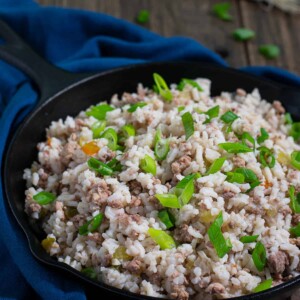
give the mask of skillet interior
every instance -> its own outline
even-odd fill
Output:
[[[75,84],[49,99],[31,113],[22,124],[12,140],[6,153],[3,177],[6,198],[17,220],[25,232],[28,239],[30,248],[35,257],[44,263],[65,270],[81,279],[81,284],[85,284],[88,288],[95,287],[101,287],[107,290],[136,299],[153,299],[152,297],[138,296],[100,283],[94,282],[83,276],[79,272],[49,256],[39,244],[44,235],[36,224],[31,224],[24,210],[24,199],[25,183],[22,177],[24,169],[30,166],[37,156],[36,144],[45,138],[45,128],[49,126],[51,121],[64,118],[68,115],[75,116],[82,110],[93,104],[110,99],[112,95],[116,93],[121,94],[125,91],[134,92],[138,83],[142,82],[145,86],[151,87],[153,83],[152,74],[156,72],[162,75],[168,83],[177,82],[183,77],[189,78],[204,77],[212,79],[212,95],[217,95],[222,91],[235,91],[239,86],[249,92],[257,86],[264,98],[271,101],[279,98],[281,89],[273,83],[232,69],[198,63],[180,63],[168,62],[126,67],[97,75]],[[270,299],[277,296],[281,299],[285,296],[291,294],[292,290],[300,284],[300,275],[297,278],[262,293],[241,297],[234,299]]]

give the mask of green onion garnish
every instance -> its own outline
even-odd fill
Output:
[[[233,122],[234,121],[239,118],[238,116],[231,111],[227,111],[227,112],[223,114],[220,118],[224,123],[229,124]]]
[[[224,21],[231,21],[232,19],[232,17],[229,12],[230,8],[231,8],[231,4],[228,2],[223,2],[221,3],[217,3],[213,6],[212,10],[215,15],[220,19]]]
[[[92,268],[91,267],[89,268],[85,268],[81,270],[81,274],[82,273],[88,277],[93,280],[96,280],[97,279],[97,275],[96,271]]]
[[[190,112],[187,112],[183,114],[181,118],[182,118],[182,122],[185,130],[186,140],[188,140],[190,136],[192,136],[194,133],[194,122],[192,116]]]
[[[235,182],[236,183],[243,184],[245,182],[245,178],[243,174],[235,172],[228,172],[227,175],[226,181],[233,183]]]
[[[115,109],[111,106],[107,104],[101,104],[103,105],[94,106],[90,108],[91,109],[86,112],[87,117],[88,116],[92,116],[97,119],[100,120],[105,120],[106,116],[106,113]]]
[[[289,135],[293,137],[295,141],[295,142],[299,142],[300,140],[300,122],[295,122],[297,123],[293,123],[290,130]]]
[[[79,227],[79,234],[82,235],[88,235],[88,234],[93,232],[96,231],[101,224],[104,216],[103,213],[99,213],[99,214],[95,216],[90,220],[86,222],[86,223]]]
[[[251,243],[256,241],[259,235],[254,235],[252,236],[244,236],[240,238],[240,241],[245,244],[246,243]]]
[[[131,104],[130,106],[127,110],[127,111],[133,113],[131,112],[135,112],[138,108],[141,108],[147,105],[147,103],[143,102],[137,102],[139,103]]]
[[[269,138],[269,135],[267,131],[263,128],[260,129],[261,134],[262,135],[258,136],[257,141],[260,145],[262,143]]]
[[[257,285],[258,286],[254,289],[253,290],[254,293],[257,293],[268,289],[272,287],[272,283],[273,281],[272,279],[268,279],[264,281]]]
[[[255,37],[255,32],[252,30],[245,28],[238,28],[233,32],[233,36],[236,40],[241,41],[246,41],[251,39]]]
[[[155,242],[159,245],[162,250],[175,248],[176,246],[176,244],[173,238],[168,234],[162,230],[152,228],[148,228],[148,233]]]
[[[226,160],[225,156],[220,158],[216,159],[212,164],[206,174],[207,175],[214,174],[221,170],[221,169],[223,165]]]
[[[251,133],[245,132],[242,135],[242,141],[247,147],[246,141],[249,141],[253,146],[253,150],[255,150],[255,139],[249,134]]]
[[[158,217],[161,221],[165,225],[167,229],[174,227],[175,221],[174,216],[167,210],[166,209],[159,211],[158,216]]]
[[[293,151],[291,155],[291,162],[292,166],[298,170],[300,170],[300,151]]]
[[[111,175],[113,173],[113,169],[106,164],[92,157],[88,160],[88,162],[87,163],[90,169],[97,172],[98,173],[102,175]]]
[[[284,117],[285,123],[286,124],[291,124],[289,125],[293,124],[293,120],[291,114],[289,113],[285,113]]]
[[[266,251],[264,246],[261,242],[257,242],[255,247],[252,253],[252,257],[255,267],[256,265],[257,270],[261,272],[264,268],[266,264]]]
[[[202,113],[205,114],[208,116],[208,120],[207,118],[206,121],[202,124],[206,124],[208,123],[214,118],[218,117],[220,108],[220,106],[218,105],[210,109],[206,112]]]
[[[159,201],[162,205],[162,206],[170,208],[181,208],[181,206],[180,204],[177,196],[173,194],[155,194],[155,196]]]
[[[179,112],[183,111],[185,108],[185,106],[180,106],[177,108],[178,112]]]
[[[52,202],[56,199],[56,196],[50,192],[42,191],[33,196],[33,200],[39,204],[42,205],[46,205]]]
[[[170,149],[169,140],[167,139],[162,139],[161,137],[161,133],[160,129],[158,129],[155,136],[155,141],[154,150],[156,158],[160,161],[165,159]]]
[[[137,22],[141,24],[145,24],[145,23],[149,22],[150,14],[148,10],[142,9],[144,10],[140,10],[137,15],[136,20]]]
[[[259,152],[260,150],[259,158],[260,156],[260,161],[263,167],[267,167],[272,168],[274,167],[276,162],[275,157],[272,151],[266,147],[263,146],[258,148]]]
[[[122,170],[122,164],[115,158],[114,158],[109,162],[108,161],[107,166],[111,168],[114,172],[118,172]]]
[[[235,153],[233,154],[241,153],[252,152],[253,150],[247,146],[243,144],[239,143],[233,143],[227,142],[229,143],[222,143],[218,144],[219,147],[224,150],[228,152],[229,153]]]
[[[178,200],[181,206],[181,207],[185,205],[189,202],[193,195],[194,191],[194,179],[196,175],[194,173],[193,175],[189,175],[183,178],[176,186],[174,190],[175,195],[178,197]]]
[[[208,230],[208,234],[209,238],[215,249],[217,253],[218,257],[222,258],[223,257],[231,250],[232,246],[229,239],[225,240],[225,239],[222,233],[221,229],[223,222],[222,210],[217,217],[211,225]]]
[[[278,46],[271,44],[267,44],[259,46],[259,53],[263,55],[265,58],[269,59],[273,59],[279,56],[280,54],[280,50]]]
[[[140,167],[143,171],[147,173],[151,173],[154,177],[156,174],[156,161],[150,156],[146,154],[143,159],[140,160]]]
[[[102,121],[98,121],[93,124],[91,128],[93,133],[93,139],[95,139],[100,138],[101,134],[104,130],[106,126],[106,121],[104,120],[100,120]]]
[[[300,237],[300,223],[299,223],[295,226],[290,228],[290,230],[289,230],[292,235],[296,237]]]
[[[171,91],[170,91],[168,86],[165,81],[159,74],[155,73],[154,72],[153,76],[155,83],[159,93],[162,97],[165,100],[169,102],[171,101],[173,97]]]
[[[199,92],[203,91],[202,87],[195,81],[190,79],[184,78],[183,77],[177,87],[177,89],[180,91],[182,91],[187,84],[198,89]]]
[[[122,126],[122,132],[124,137],[127,138],[131,136],[135,136],[136,135],[136,131],[133,125],[130,124]]]
[[[101,138],[104,138],[108,140],[108,145],[107,145],[111,150],[115,151],[117,149],[118,137],[118,136],[115,130],[111,128],[108,128],[101,136]]]
[[[242,168],[238,168],[234,171],[237,173],[243,174],[246,183],[250,183],[258,181],[258,177],[257,176],[251,169],[244,168],[240,167]]]
[[[300,193],[298,193],[296,197],[295,192],[295,188],[294,186],[290,186],[289,190],[290,200],[290,206],[293,212],[296,213],[300,213]]]

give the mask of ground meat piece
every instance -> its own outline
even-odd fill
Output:
[[[292,223],[294,226],[298,225],[299,222],[300,224],[300,214],[294,214],[292,217]]]
[[[99,232],[94,232],[94,233],[87,235],[87,239],[95,242],[98,244],[101,244],[103,241],[104,240],[102,236]]]
[[[109,149],[107,149],[106,153],[105,153],[99,157],[99,160],[105,163],[110,161],[111,160],[115,157],[115,152]]]
[[[122,100],[125,102],[129,104],[133,104],[139,101],[139,98],[137,97],[133,97],[133,95],[129,93],[125,92],[124,92],[122,96]]]
[[[140,198],[136,196],[132,196],[131,199],[131,201],[130,206],[133,207],[137,207],[141,205],[142,203],[141,199]]]
[[[229,192],[226,192],[222,195],[225,201],[227,201],[235,196],[235,193],[231,191],[227,191]]]
[[[134,215],[130,215],[131,220],[132,220],[138,224],[141,224],[141,216],[137,214],[132,214]]]
[[[108,203],[107,205],[113,208],[118,208],[116,209],[122,208],[124,207],[123,202],[122,200],[116,200],[118,199],[114,200],[109,202]]]
[[[155,274],[151,274],[149,277],[149,280],[151,283],[156,285],[159,286],[161,285],[162,277],[157,273],[153,273]]]
[[[186,287],[183,285],[174,285],[171,293],[170,294],[171,299],[184,300],[188,300],[189,298],[189,294],[186,290]]]
[[[40,212],[42,208],[42,206],[35,202],[33,202],[29,204],[26,208],[26,210],[27,214],[31,215],[32,214],[35,212],[41,213]]]
[[[268,265],[271,273],[278,275],[283,273],[288,265],[289,265],[289,260],[288,256],[285,252],[281,251],[277,251],[279,252],[273,253],[268,257]]]
[[[300,247],[300,237],[296,238],[291,238],[289,239],[290,243],[299,247]]]
[[[239,88],[236,90],[236,94],[239,96],[243,97],[247,95],[246,91],[243,89]]]
[[[67,166],[70,162],[71,161],[73,156],[75,152],[79,147],[80,146],[76,143],[78,142],[71,141],[67,143],[66,143],[63,148],[61,152],[60,151],[61,162],[65,165]]]
[[[173,174],[179,174],[183,172],[191,163],[191,157],[184,155],[176,161],[171,164],[171,167]]]
[[[143,189],[140,183],[136,180],[133,180],[128,182],[129,189],[131,193],[131,194],[136,196],[140,194],[141,193]]]
[[[205,291],[208,293],[213,294],[221,294],[225,292],[225,288],[222,284],[215,282],[217,283],[212,283],[207,287]]]
[[[100,261],[101,259],[101,265],[105,267],[108,267],[111,263],[112,255],[108,254],[101,256]]]
[[[174,231],[174,237],[177,241],[185,243],[190,243],[194,238],[188,231],[188,227],[190,227],[186,224],[182,224],[184,225],[181,225],[177,228]]]
[[[292,214],[292,211],[290,207],[289,206],[286,206],[279,208],[278,212],[283,214],[285,216],[289,214]]]
[[[48,181],[49,174],[45,172],[46,171],[42,168],[38,170],[39,177],[38,186],[44,189],[46,188]]]
[[[88,192],[87,195],[87,200],[90,202],[92,202],[98,205],[101,205],[102,203],[106,203],[107,199],[111,194],[111,192],[108,186],[104,180],[103,180],[98,183],[94,184]]]
[[[285,108],[283,107],[281,102],[277,100],[272,103],[274,104],[272,104],[277,113],[281,114],[285,113]]]
[[[234,165],[237,167],[245,167],[246,165],[246,161],[242,158],[239,156],[233,156],[232,160]]]
[[[141,273],[142,265],[142,260],[141,262],[140,258],[135,257],[134,259],[126,264],[125,269],[129,271],[131,273],[135,274],[139,274]]]
[[[264,213],[264,209],[262,207],[251,204],[247,205],[243,208],[245,209],[247,213],[252,214],[259,215],[263,215]]]

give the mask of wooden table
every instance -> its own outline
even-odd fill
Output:
[[[268,11],[259,4],[244,0],[233,0],[231,12],[234,18],[233,22],[224,22],[211,15],[211,8],[213,4],[222,1],[219,0],[118,0],[37,0],[44,5],[50,5],[73,8],[78,8],[101,12],[105,13],[134,22],[135,16],[140,9],[148,9],[151,14],[150,23],[144,26],[155,32],[167,37],[176,35],[187,36],[193,38],[209,48],[221,54],[228,62],[232,66],[236,67],[250,65],[272,65],[284,68],[296,73],[300,74],[300,36],[299,32],[300,26],[300,15],[290,15],[276,9]],[[274,60],[267,60],[258,53],[258,46],[266,43],[273,43],[278,45],[281,49],[281,53],[280,57]],[[256,38],[250,42],[242,43],[234,41],[231,36],[232,31],[240,27],[245,27],[253,29],[256,33]]]
[[[106,13],[129,21],[134,22],[136,15],[141,9],[145,9],[149,10],[151,14],[150,21],[145,27],[155,32],[167,37],[178,35],[190,37],[198,41],[209,48],[219,53],[232,66],[237,67],[251,65],[271,65],[285,68],[300,75],[300,35],[298,31],[300,30],[300,16],[287,14],[276,9],[268,11],[258,4],[244,0],[233,0],[231,12],[234,18],[233,22],[224,22],[218,19],[211,14],[212,5],[222,0],[125,0],[37,0],[41,5],[51,5],[63,7],[84,9]],[[277,45],[281,48],[281,56],[275,60],[267,60],[258,53],[258,46],[266,43],[273,43]],[[233,30],[240,27],[246,27],[252,29],[256,32],[256,37],[254,40],[244,43],[237,42],[232,39],[231,34]],[[300,290],[290,299],[291,300],[296,300],[300,299]]]

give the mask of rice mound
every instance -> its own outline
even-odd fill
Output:
[[[192,299],[229,298],[251,293],[263,281],[272,278],[274,286],[299,275],[300,238],[293,238],[288,230],[299,223],[299,214],[294,214],[290,207],[289,188],[292,184],[299,193],[300,187],[300,172],[289,164],[288,158],[293,151],[299,151],[300,147],[288,134],[290,125],[285,124],[284,109],[278,100],[271,104],[261,99],[258,89],[248,94],[242,88],[233,93],[224,92],[218,97],[210,97],[210,80],[198,78],[196,82],[202,87],[203,92],[188,84],[180,92],[175,84],[171,85],[173,100],[168,103],[152,90],[139,85],[135,94],[124,93],[120,98],[115,94],[109,103],[114,109],[106,113],[106,128],[112,128],[119,133],[122,126],[132,124],[137,134],[122,140],[124,149],[110,150],[107,138],[93,139],[92,125],[98,120],[82,111],[74,118],[70,116],[53,122],[46,131],[48,139],[38,144],[38,159],[23,173],[27,184],[25,210],[30,217],[41,223],[47,236],[42,244],[49,254],[79,271],[92,270],[95,279],[118,288],[144,295],[183,300]],[[200,172],[201,177],[195,180],[195,191],[190,201],[180,209],[174,208],[168,209],[176,221],[175,227],[169,230],[158,217],[158,212],[164,208],[154,195],[168,193],[184,176]],[[247,131],[256,140],[262,127],[270,136],[261,145],[273,150],[276,161],[274,168],[262,166],[258,150],[246,153],[229,154],[217,145],[226,142],[239,142],[238,136]],[[219,257],[206,231],[221,211],[223,216],[222,232],[225,239],[230,239],[232,248],[223,258]],[[109,176],[103,176],[88,167],[87,162],[91,156],[105,163],[115,158],[121,163],[123,169]],[[227,182],[227,174],[237,168],[248,168],[257,175],[260,184],[250,191],[250,183]],[[169,234],[177,242],[177,247],[163,250],[148,234],[149,228],[161,229]],[[159,161],[155,158],[154,141],[158,127],[164,137],[169,139],[170,149],[165,160]],[[264,245],[267,255],[267,263],[262,271],[257,270],[251,255],[258,240]],[[105,214],[102,223],[96,230],[85,235],[79,234],[79,228],[100,213]],[[156,160],[157,169],[156,176],[141,170],[140,162],[146,154]],[[181,116],[190,111],[194,121],[194,133],[187,141]],[[39,205],[32,197],[42,191],[47,191],[56,195],[56,200],[46,205]],[[220,116],[230,110],[240,117],[231,123],[232,130],[228,130]],[[221,157],[226,157],[226,161],[217,173],[206,175],[213,161]],[[82,147],[92,141],[100,149],[97,153],[87,156]],[[220,108],[219,116],[207,121],[206,112],[218,104]],[[246,235],[258,235],[257,242],[243,243],[239,239]],[[142,101],[148,104],[131,112],[126,111],[134,104]]]

